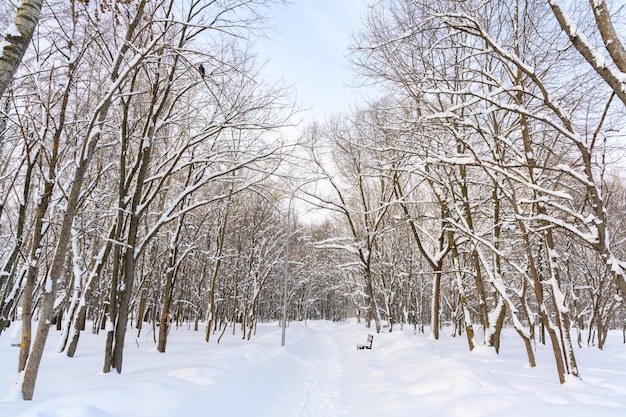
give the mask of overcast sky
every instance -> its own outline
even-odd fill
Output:
[[[267,61],[265,71],[268,75],[282,79],[296,88],[298,95],[298,102],[304,107],[312,109],[304,115],[308,119],[314,117],[321,121],[325,116],[347,108],[355,95],[349,86],[352,82],[353,74],[346,59],[352,35],[357,29],[369,0],[292,0],[291,4],[276,7],[270,15],[270,23],[276,30],[269,39],[259,41],[256,47],[261,61]]]

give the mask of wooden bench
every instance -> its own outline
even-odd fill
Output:
[[[367,349],[371,349],[372,347],[373,340],[373,336],[372,334],[368,334],[367,339],[367,344],[363,345],[357,345],[357,350]]]

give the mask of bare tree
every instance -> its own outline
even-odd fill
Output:
[[[359,128],[367,129],[366,125],[338,120],[330,125],[327,134],[323,133],[314,125],[309,132],[311,156],[317,169],[329,177],[329,181],[335,193],[333,197],[322,200],[323,205],[340,214],[345,223],[347,235],[344,242],[329,243],[328,247],[342,248],[354,254],[355,258],[354,262],[359,266],[368,303],[367,320],[373,319],[378,333],[382,327],[377,291],[375,291],[376,283],[380,276],[376,271],[377,267],[376,263],[379,240],[384,228],[384,220],[394,195],[393,178],[380,175],[378,168],[374,167],[375,160],[370,160],[371,154],[365,142],[373,140],[360,132]],[[322,149],[328,146],[333,150],[335,169],[342,174],[341,178],[333,175],[328,167],[329,162],[324,159]],[[322,146],[324,140],[329,144]]]
[[[600,34],[604,45],[610,57],[610,61],[593,46],[585,35],[579,28],[567,15],[558,2],[554,1],[547,1],[562,30],[568,35],[570,41],[581,55],[626,107],[626,81],[626,49],[621,38],[617,35],[606,0],[591,0],[590,4],[596,24],[596,28]],[[617,284],[622,295],[626,294],[626,272],[621,262],[614,257],[613,250],[607,245],[609,241],[604,214],[604,206],[601,193],[595,183],[589,186],[588,191],[595,207],[598,221],[598,239],[594,246],[601,255],[615,275]],[[575,127],[570,123],[563,123],[574,143],[580,149],[585,166],[585,175],[589,180],[593,179],[592,156],[590,150],[584,147],[580,140]],[[602,125],[600,123],[594,137],[599,134]],[[613,96],[608,99],[609,104]]]

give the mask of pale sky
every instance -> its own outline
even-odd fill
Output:
[[[303,107],[312,109],[303,115],[305,119],[317,118],[321,122],[324,117],[342,110],[347,110],[355,95],[354,89],[349,87],[353,84],[353,73],[346,58],[353,34],[356,30],[370,0],[293,0],[289,5],[276,7],[269,16],[269,24],[277,30],[270,38],[259,41],[255,48],[261,62],[267,61],[265,71],[268,75],[282,79],[288,84],[293,85],[297,91],[298,103]]]

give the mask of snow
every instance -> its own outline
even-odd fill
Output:
[[[0,41],[0,55],[3,55],[4,53],[4,49],[13,45],[13,44],[7,41],[3,40],[4,41]]]
[[[46,278],[45,285],[45,293],[49,293],[52,292],[52,280],[48,278]]]
[[[22,37],[22,34],[14,23],[12,23],[6,28],[5,32],[6,36],[17,37]]]
[[[575,349],[583,380],[569,378],[563,386],[559,384],[549,346],[536,346],[538,367],[527,367],[523,345],[513,330],[504,330],[500,355],[481,345],[469,353],[465,337],[451,338],[449,329],[443,329],[441,340],[430,340],[427,335],[414,335],[410,326],[388,333],[376,334],[354,320],[343,322],[313,321],[306,323],[289,323],[285,348],[280,346],[280,328],[276,322],[259,324],[257,334],[249,341],[242,340],[239,332],[234,336],[228,331],[220,344],[204,342],[204,330],[195,332],[185,327],[171,329],[166,354],[156,352],[152,334],[146,331],[126,345],[123,374],[101,372],[105,331],[97,335],[83,333],[75,358],[70,358],[46,349],[34,401],[21,401],[14,388],[18,350],[3,333],[0,340],[0,415],[14,417],[71,417],[250,416],[333,416],[516,417],[554,417],[623,416],[626,408],[626,345],[622,343],[620,332],[611,332],[604,351],[593,348]],[[356,345],[365,343],[368,332],[374,334],[373,350],[356,350]],[[60,335],[51,329],[51,339]],[[46,346],[54,346],[55,339]]]

